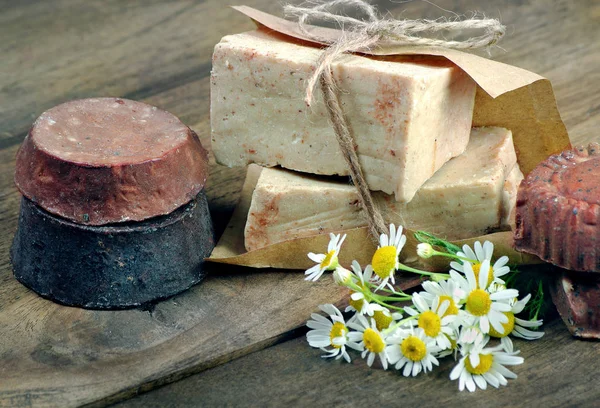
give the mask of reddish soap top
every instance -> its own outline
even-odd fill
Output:
[[[166,153],[186,142],[189,130],[179,119],[170,113],[140,102],[116,98],[92,98],[64,103],[45,112],[34,123],[30,136],[37,147],[62,160],[89,166],[103,166],[133,164],[162,157]]]
[[[35,122],[17,154],[15,182],[20,191],[28,198],[49,212],[82,224],[100,225],[128,221],[137,221],[169,213],[194,198],[203,188],[208,172],[208,157],[196,134],[172,114],[144,103],[118,98],[93,98],[64,103],[44,112]]]
[[[600,204],[600,156],[593,156],[586,161],[578,162],[573,166],[565,169],[561,174],[562,183],[560,183],[561,191],[567,196],[580,201],[584,201],[590,204]]]

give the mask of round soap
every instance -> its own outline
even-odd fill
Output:
[[[517,199],[516,215],[515,246],[518,250],[534,254],[547,261],[566,269],[577,271],[600,272],[600,146],[595,142],[588,146],[565,151],[560,154],[551,156],[530,172],[520,186]]]
[[[202,190],[208,173],[208,157],[196,134],[172,114],[143,103],[119,98],[94,98],[67,102],[45,112],[36,120],[17,154],[15,182],[22,194],[47,211],[81,224],[98,225],[129,221],[138,221],[169,213],[188,202]]]

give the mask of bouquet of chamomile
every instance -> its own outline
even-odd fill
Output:
[[[326,315],[314,313],[308,323],[307,339],[310,346],[319,348],[329,357],[351,361],[350,350],[358,351],[370,368],[378,358],[383,369],[394,368],[401,371],[404,376],[413,376],[433,370],[442,357],[454,358],[457,362],[450,374],[450,380],[458,380],[458,390],[486,389],[488,384],[497,388],[518,376],[507,367],[522,364],[524,360],[514,348],[510,336],[533,340],[543,336],[543,332],[536,331],[543,322],[537,318],[542,301],[538,297],[528,304],[532,296],[528,294],[520,299],[518,290],[510,287],[511,270],[506,255],[494,260],[492,242],[475,242],[473,248],[465,245],[461,248],[423,232],[417,232],[415,236],[420,243],[417,247],[417,254],[421,257],[444,256],[450,258],[449,273],[434,273],[411,268],[397,261],[406,241],[402,227],[397,228],[391,223],[388,234],[381,234],[379,244],[370,264],[363,268],[354,260],[350,270],[338,264],[338,256],[346,236],[331,234],[326,254],[309,253],[308,257],[317,264],[305,272],[307,280],[316,281],[327,271],[332,271],[335,282],[351,290],[349,304],[344,314],[332,304],[320,305],[319,309]],[[422,291],[408,294],[394,287],[396,271],[407,271],[425,276],[430,279],[422,283]],[[530,313],[529,319],[516,318],[527,306]]]

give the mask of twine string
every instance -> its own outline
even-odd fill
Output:
[[[326,69],[321,77],[321,87],[324,97],[325,104],[338,142],[340,146],[345,160],[349,167],[352,180],[358,191],[359,203],[367,215],[369,232],[371,236],[376,238],[387,231],[381,214],[376,207],[361,168],[356,150],[356,146],[342,111],[338,97],[335,91],[333,77],[330,69]]]
[[[341,55],[352,52],[363,52],[382,45],[401,46],[431,46],[465,50],[492,47],[505,35],[505,27],[496,19],[471,18],[457,21],[420,19],[416,20],[407,20],[385,19],[379,17],[376,8],[364,0],[330,0],[307,7],[287,5],[283,8],[287,17],[297,18],[299,29],[306,37],[327,45],[317,62],[316,69],[307,82],[305,101],[308,106],[312,104],[316,87],[320,83],[329,117],[345,160],[349,166],[351,177],[359,193],[359,201],[367,217],[369,232],[375,240],[386,230],[382,216],[375,204],[363,174],[349,126],[347,122],[337,95],[331,65]],[[335,23],[340,29],[340,35],[335,42],[312,33],[307,24],[314,20],[326,23]],[[447,40],[423,36],[422,33],[456,32],[466,29],[482,30],[483,34],[461,41]],[[338,11],[351,7],[366,18],[362,20],[345,15]]]

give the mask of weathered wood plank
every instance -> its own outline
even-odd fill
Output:
[[[315,308],[314,301],[340,301],[344,292],[330,283],[312,285],[303,281],[300,275],[281,272],[250,274],[233,269],[220,275],[215,269],[204,283],[173,299],[161,302],[152,310],[92,311],[61,306],[39,297],[2,273],[0,325],[0,354],[2,362],[0,369],[0,406],[28,406],[19,402],[26,394],[34,406],[75,406],[100,400],[109,401],[129,396],[140,388],[146,389],[225,362],[231,359],[265,347],[286,337],[291,330],[303,324],[304,317]]]
[[[517,406],[597,406],[598,391],[595,383],[600,364],[597,356],[600,351],[600,343],[575,341],[558,318],[545,326],[546,335],[538,341],[515,340],[515,345],[525,359],[525,364],[511,368],[519,377],[515,380],[509,380],[508,386],[471,393],[458,391],[457,381],[449,381],[449,373],[455,364],[452,358],[442,360],[441,366],[426,375],[406,378],[394,369],[383,370],[375,363],[376,368],[370,369],[357,353],[352,353],[352,364],[318,357],[323,353],[309,347],[304,336],[255,353],[116,405],[120,408],[148,407],[240,406],[265,407],[294,406],[326,407],[333,406],[396,406],[427,407],[440,406],[449,407],[472,406],[498,407]]]

